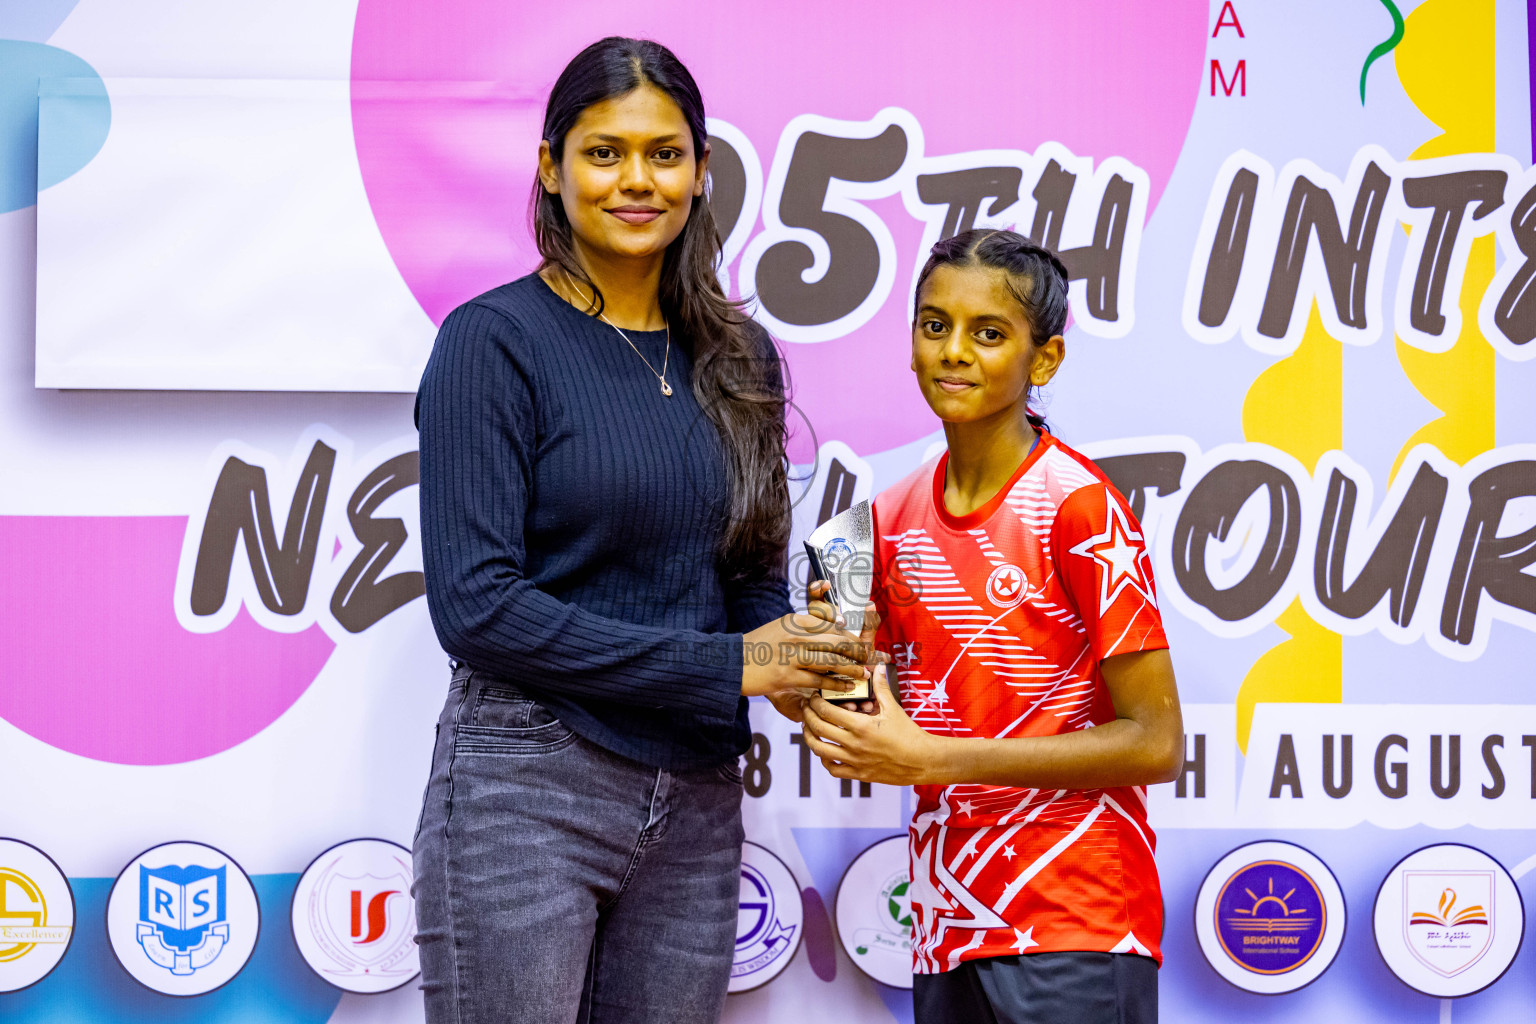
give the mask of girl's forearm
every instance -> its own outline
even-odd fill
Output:
[[[933,736],[924,783],[942,785],[965,783],[1044,789],[1091,789],[1155,784],[1175,779],[1182,762],[1182,733],[1163,728],[1154,728],[1131,719],[1123,718],[1095,727],[1058,735],[996,739]]]

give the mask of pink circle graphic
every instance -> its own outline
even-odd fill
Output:
[[[751,142],[767,176],[784,126],[800,114],[865,122],[886,106],[908,110],[923,129],[925,158],[990,149],[1033,150],[1056,141],[1081,158],[1123,157],[1148,172],[1154,205],[1180,155],[1201,81],[1210,7],[1202,0],[1130,5],[1114,0],[1016,0],[1008,4],[820,3],[730,4],[659,0],[636,7],[584,0],[548,7],[497,0],[360,0],[352,56],[354,135],[362,173],[377,224],[403,277],[433,322],[472,296],[531,270],[538,260],[526,227],[526,209],[547,92],[569,57],[600,36],[615,34],[659,39],[675,51],[699,81],[710,115],[737,127]],[[938,426],[909,377],[906,293],[924,228],[894,196],[864,203],[890,230],[900,260],[891,294],[872,319],[843,337],[817,344],[786,344],[795,398],[823,441],[836,437],[866,455],[917,439]],[[790,450],[796,462],[810,461],[803,433]],[[862,400],[847,400],[852,378]]]
[[[122,764],[155,765],[185,762],[213,755],[245,741],[273,722],[307,690],[335,647],[319,626],[291,635],[264,630],[243,612],[223,631],[205,634],[188,633],[177,620],[173,604],[176,573],[187,522],[185,517],[40,517],[0,516],[0,563],[6,566],[6,582],[0,592],[0,718],[46,744],[89,758]]]

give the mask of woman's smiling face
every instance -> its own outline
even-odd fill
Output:
[[[1043,386],[1054,374],[1062,359],[1064,344],[1059,335],[1040,345],[1033,344],[1030,322],[1009,287],[1006,272],[983,266],[946,265],[935,268],[923,284],[913,327],[911,368],[930,407],[946,423],[966,423],[1015,414],[1022,423],[1030,385]]]
[[[624,95],[601,101],[585,109],[565,137],[561,160],[556,164],[547,141],[540,146],[540,179],[546,190],[559,195],[579,252],[600,259],[642,259],[659,257],[683,230],[695,199],[702,196],[708,153],[697,154],[687,120],[678,105],[662,91],[646,83]]]

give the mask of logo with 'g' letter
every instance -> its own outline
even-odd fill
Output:
[[[774,853],[749,840],[743,846],[736,940],[728,991],[734,993],[758,988],[777,977],[791,962],[802,939],[804,911],[799,887],[791,871]]]

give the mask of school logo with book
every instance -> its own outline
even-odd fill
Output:
[[[176,975],[190,975],[216,960],[229,940],[229,925],[226,919],[227,867],[190,866],[139,867],[139,921],[136,926],[137,940],[149,959]]]
[[[305,869],[295,890],[290,915],[294,941],[303,959],[323,980],[348,992],[377,993],[399,988],[421,972],[415,941],[416,924],[410,888],[413,879],[411,853],[400,845],[380,839],[363,838],[344,842],[325,851]]]
[[[156,847],[135,858],[117,877],[108,900],[107,918],[109,939],[115,955],[126,971],[144,986],[171,996],[200,995],[220,987],[239,974],[254,950],[259,924],[259,911],[253,885],[239,865],[216,848],[192,842],[175,842]]]
[[[837,930],[845,952],[862,971],[883,984],[906,989],[912,988],[912,924],[910,867],[906,835],[881,840],[859,854],[849,866],[839,884],[835,905]]]
[[[728,991],[734,993],[758,988],[777,977],[790,963],[801,942],[804,912],[799,886],[787,866],[772,852],[749,840],[743,846],[736,940]]]
[[[1449,979],[1470,968],[1488,952],[1494,932],[1494,871],[1447,872],[1405,871],[1402,880],[1405,918],[1405,938],[1408,949],[1421,964]]]
[[[1446,999],[1471,994],[1497,981],[1511,965],[1522,941],[1524,928],[1523,906],[1516,884],[1502,865],[1481,850],[1459,844],[1438,844],[1414,852],[1394,866],[1378,891],[1374,917],[1376,943],[1386,965],[1406,984],[1426,994]]]
[[[1345,913],[1343,893],[1332,873],[1321,860],[1303,848],[1276,840],[1242,846],[1222,858],[1208,873],[1197,896],[1196,916],[1197,938],[1208,961],[1221,977],[1237,987],[1260,994],[1279,994],[1299,989],[1321,975],[1331,964],[1341,946]]]
[[[47,855],[29,844],[14,839],[0,839],[0,992],[14,992],[34,984],[51,972],[64,956],[73,937],[74,915],[73,895],[66,877]]]

